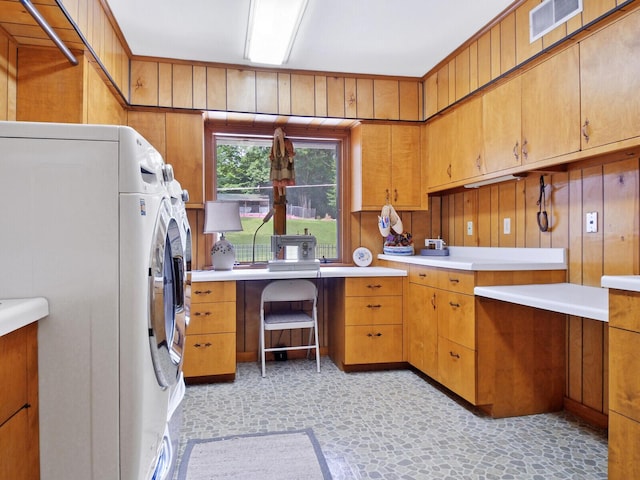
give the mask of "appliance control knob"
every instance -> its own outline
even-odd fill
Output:
[[[182,201],[186,203],[189,201],[189,194],[187,189],[183,189],[182,192],[181,197],[182,195]]]
[[[172,165],[168,164],[164,164],[162,167],[163,178],[165,182],[165,183],[169,183],[173,181],[174,179],[174,174]]]

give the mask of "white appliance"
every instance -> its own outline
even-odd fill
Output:
[[[174,217],[166,184],[172,181],[172,170],[147,141],[129,127],[0,122],[0,224],[3,232],[0,251],[0,298],[43,296],[49,300],[50,316],[39,324],[38,334],[41,480],[79,479],[134,480],[161,477],[162,464],[167,462],[166,437],[170,390],[181,378],[182,351],[185,328],[184,289],[185,263],[179,226]]]

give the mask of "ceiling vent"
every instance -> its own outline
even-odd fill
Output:
[[[533,42],[583,10],[583,0],[544,0],[541,4],[534,8],[530,12],[530,42]]]

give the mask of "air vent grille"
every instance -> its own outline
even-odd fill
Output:
[[[530,42],[533,42],[555,28],[562,23],[581,12],[583,8],[583,0],[546,0],[530,11]]]

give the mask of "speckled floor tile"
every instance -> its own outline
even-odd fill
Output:
[[[607,433],[591,427],[565,413],[558,413],[501,419],[492,419],[410,370],[351,373],[341,372],[328,358],[322,357],[322,372],[316,374],[313,361],[297,360],[268,363],[267,377],[262,379],[258,363],[239,363],[235,382],[188,387],[184,401],[180,453],[188,439],[312,428],[321,446],[334,480],[382,479],[386,480],[435,479],[520,480],[581,479],[607,479]]]

